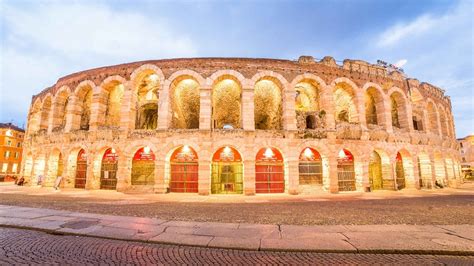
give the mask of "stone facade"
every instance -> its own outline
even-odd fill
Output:
[[[216,58],[173,59],[139,62],[88,70],[60,78],[56,84],[33,96],[29,112],[22,173],[30,184],[36,184],[39,175],[46,176],[42,186],[51,186],[58,173],[64,177],[63,187],[75,187],[79,150],[87,154],[87,168],[85,178],[85,189],[99,189],[103,172],[102,160],[107,149],[112,149],[117,155],[117,191],[168,192],[171,184],[170,156],[177,148],[185,146],[193,149],[198,157],[198,192],[204,196],[211,192],[213,156],[220,147],[232,147],[241,155],[243,168],[243,193],[251,195],[256,193],[256,155],[260,149],[270,147],[283,155],[284,193],[294,194],[318,191],[339,192],[341,188],[342,169],[338,164],[345,151],[352,159],[355,190],[366,191],[374,184],[371,176],[380,176],[385,189],[408,188],[433,188],[435,183],[456,186],[460,179],[460,163],[450,99],[441,89],[414,79],[407,79],[397,72],[388,73],[385,68],[356,60],[345,60],[343,65],[337,65],[332,57],[326,57],[317,63],[312,57],[305,56],[296,61],[268,59]],[[137,151],[144,147],[154,153],[153,184],[132,185],[133,161]],[[301,157],[308,146],[318,152],[321,164],[322,184],[312,185],[300,185]],[[377,168],[369,167],[374,151],[380,157]]]

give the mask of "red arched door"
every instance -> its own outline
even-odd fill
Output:
[[[87,171],[87,156],[84,150],[82,149],[78,152],[76,168],[75,184],[75,188],[85,188],[86,183]]]
[[[341,149],[338,155],[338,163],[337,167],[338,173],[338,183],[339,191],[353,191],[356,189],[355,184],[354,160],[353,156],[347,149]]]
[[[322,180],[322,162],[320,154],[314,148],[306,147],[301,153],[299,159],[299,185],[322,185],[323,181]]]
[[[170,163],[170,192],[183,192],[198,193],[198,158],[197,154],[193,149],[186,145],[176,149],[171,156]]]
[[[105,152],[102,159],[101,170],[100,185],[100,189],[116,190],[117,180],[118,158],[117,154],[113,148],[108,148]]]
[[[133,158],[132,164],[131,179],[131,185],[154,185],[155,156],[152,150],[148,147],[143,147],[138,150],[135,154]]]
[[[256,165],[255,169],[256,179],[256,193],[282,193],[285,191],[284,174],[284,167],[283,158],[281,154],[277,149],[273,148],[261,148],[257,154],[256,159]]]

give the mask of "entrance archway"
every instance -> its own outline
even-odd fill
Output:
[[[383,183],[382,164],[382,160],[380,155],[375,151],[373,151],[370,157],[369,170],[369,179],[371,190],[377,190],[384,189]]]
[[[256,156],[256,163],[255,167],[256,183],[256,193],[282,193],[285,191],[284,172],[284,164],[282,155],[277,149],[270,147],[266,148],[263,148],[259,150]]]
[[[116,189],[117,181],[118,160],[118,156],[113,148],[108,148],[105,152],[102,159],[101,169],[100,184],[100,189],[114,190]]]
[[[131,185],[154,185],[155,156],[153,152],[149,147],[145,146],[137,150],[134,156],[132,161],[131,180]]]
[[[170,163],[170,192],[181,192],[198,193],[198,157],[196,152],[190,147],[185,145],[176,149],[171,156]]]
[[[402,155],[398,152],[396,158],[396,180],[397,188],[398,190],[402,189],[406,187],[405,174],[403,163]]]
[[[75,182],[74,187],[76,188],[80,188],[84,189],[86,185],[87,169],[87,155],[84,150],[85,149],[81,149],[78,154],[77,157],[76,169]]]
[[[301,153],[299,157],[299,185],[323,185],[322,176],[322,160],[319,152],[312,148],[306,147]]]
[[[243,194],[243,165],[241,156],[239,152],[235,149],[229,146],[225,146],[220,148],[214,153],[212,161],[211,186],[211,194]]]
[[[338,173],[338,185],[339,191],[356,191],[355,183],[355,179],[354,160],[352,153],[345,149],[339,150],[338,157],[337,171]]]
[[[432,187],[432,172],[431,163],[430,159],[428,155],[423,153],[420,153],[417,158],[418,167],[419,175],[419,182],[420,188],[431,189]]]

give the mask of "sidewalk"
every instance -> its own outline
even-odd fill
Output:
[[[40,230],[58,234],[82,235],[94,237],[167,244],[190,245],[195,246],[255,250],[332,252],[371,253],[447,254],[468,255],[474,255],[474,225],[425,225],[421,226],[413,225],[350,225],[316,226],[277,225],[171,221],[150,218],[83,213],[46,209],[0,205],[0,226]]]

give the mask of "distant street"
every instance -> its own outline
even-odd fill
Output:
[[[387,254],[354,254],[324,253],[286,252],[271,252],[219,249],[153,244],[136,242],[112,240],[87,237],[51,235],[42,232],[7,228],[0,228],[0,264],[116,264],[140,265],[151,264],[231,264],[238,265],[261,264],[355,264],[395,264],[414,265],[418,264],[441,265],[451,264],[468,265],[474,263],[474,257],[470,256],[407,255]]]

